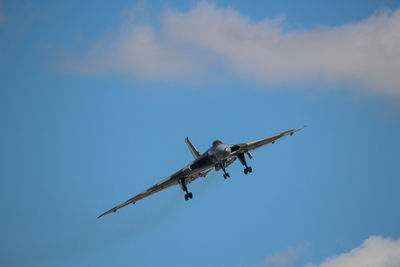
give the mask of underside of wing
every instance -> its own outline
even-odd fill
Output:
[[[302,127],[286,131],[274,136],[269,137],[253,141],[250,142],[232,146],[231,149],[238,151],[236,152],[238,153],[242,152],[240,153],[251,151],[268,144],[271,143],[273,144],[277,140],[284,137],[289,135],[293,135],[294,133],[299,131],[305,128],[307,126]]]
[[[205,176],[215,168],[213,167],[208,169],[204,171],[202,171],[199,175],[199,177],[207,177]]]
[[[151,187],[144,192],[137,195],[133,197],[121,204],[107,211],[99,216],[97,217],[99,218],[110,213],[115,212],[119,209],[124,207],[130,204],[134,204],[138,201],[151,195],[161,191],[165,189],[174,185],[178,184],[179,180],[179,179],[183,174],[182,170],[181,170],[162,181]]]

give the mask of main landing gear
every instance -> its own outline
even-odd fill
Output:
[[[188,200],[190,197],[190,200],[193,196],[194,195],[190,192],[186,194],[185,194],[184,198],[185,196],[185,200]]]
[[[252,172],[252,167],[248,166],[246,162],[245,156],[242,152],[241,154],[238,154],[237,156],[242,164],[244,166],[245,166],[244,173],[246,176],[247,174]]]
[[[247,174],[252,172],[252,167],[246,167],[244,170],[245,175],[247,175]]]
[[[180,184],[183,191],[187,193],[185,195],[184,197],[187,202],[188,199],[192,199],[193,197],[193,195],[190,191],[189,193],[186,185],[185,177],[184,179],[184,177],[180,179]]]

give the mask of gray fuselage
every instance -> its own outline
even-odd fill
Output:
[[[230,146],[221,142],[217,140],[213,142],[213,145],[205,153],[201,154],[199,158],[195,159],[188,167],[191,174],[191,176],[195,176],[204,171],[211,168],[215,167],[219,164],[221,164],[228,159],[231,153]]]

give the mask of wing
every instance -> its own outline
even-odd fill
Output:
[[[198,177],[202,177],[205,178],[207,174],[213,170],[215,168],[213,167],[212,167],[208,169],[203,171],[197,175],[200,176]]]
[[[174,185],[178,184],[180,178],[184,176],[184,171],[183,169],[167,178],[146,190],[146,191],[137,195],[133,197],[121,204],[111,209],[97,217],[99,218],[112,212],[116,212],[117,210],[126,206],[130,204],[134,204],[138,201],[151,195],[161,191],[165,189]]]
[[[277,140],[284,137],[289,135],[293,135],[294,133],[299,131],[305,128],[307,126],[304,126],[299,128],[286,131],[274,136],[269,137],[249,142],[231,146],[232,151],[236,152],[235,153],[235,154],[248,152],[256,149],[262,146],[266,145],[270,143],[274,143]]]

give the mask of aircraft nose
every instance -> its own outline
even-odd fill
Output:
[[[225,160],[231,154],[231,150],[229,146],[227,145],[220,145],[214,149],[209,151],[219,160]]]
[[[230,155],[231,151],[229,146],[226,146],[226,148],[225,146],[221,152],[221,159],[225,159],[226,158]]]

